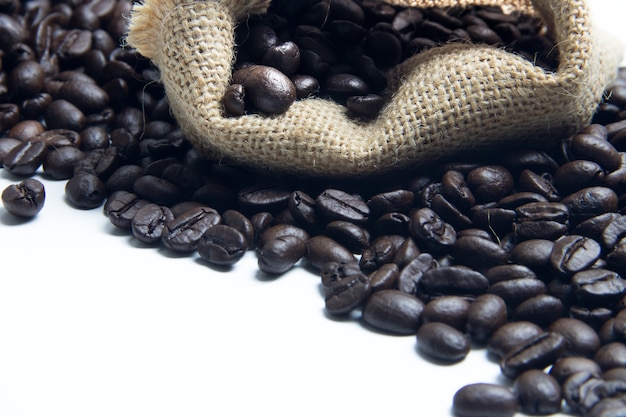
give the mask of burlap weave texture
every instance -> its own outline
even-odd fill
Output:
[[[510,0],[502,3],[497,0],[389,0],[390,3],[423,7],[474,4],[504,4],[538,13],[553,31],[559,50],[560,63],[556,72],[549,73],[521,57],[490,46],[453,44],[431,49],[405,61],[388,74],[392,96],[377,118],[367,124],[348,117],[344,107],[328,100],[311,98],[296,101],[285,114],[270,116],[252,114],[234,118],[225,116],[221,100],[230,82],[235,54],[234,27],[249,14],[264,13],[270,0],[147,0],[133,8],[127,42],[158,66],[174,116],[193,144],[211,157],[251,167],[312,176],[332,176],[353,177],[419,166],[464,152],[506,147],[512,144],[539,146],[573,134],[589,122],[601,98],[605,86],[615,77],[619,54],[603,51],[592,26],[585,0]]]

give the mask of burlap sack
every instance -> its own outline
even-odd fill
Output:
[[[222,103],[223,94],[230,83],[234,58],[234,27],[248,15],[264,13],[271,0],[147,0],[133,7],[127,42],[157,65],[175,118],[194,145],[211,157],[251,167],[310,176],[330,176],[353,177],[424,165],[458,154],[511,145],[541,145],[571,135],[590,122],[605,87],[615,76],[620,57],[613,47],[607,53],[593,30],[585,0],[506,0],[507,4],[539,14],[553,31],[559,50],[560,62],[556,73],[549,73],[521,57],[490,46],[451,44],[429,50],[406,61],[389,74],[393,95],[376,119],[368,123],[358,122],[347,116],[345,108],[328,100],[313,98],[296,101],[286,113],[272,117],[254,114],[237,117],[225,117]],[[479,4],[502,4],[497,0],[387,0],[391,4],[422,7]]]

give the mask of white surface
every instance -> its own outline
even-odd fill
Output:
[[[32,221],[18,222],[0,207],[0,417],[62,417],[267,416],[449,416],[452,396],[463,385],[475,382],[501,382],[498,366],[486,358],[484,350],[475,350],[462,362],[451,366],[433,365],[415,352],[415,338],[386,336],[365,329],[355,322],[332,320],[325,316],[317,276],[299,267],[272,281],[257,273],[253,252],[228,272],[212,269],[188,256],[177,257],[158,249],[145,247],[110,225],[100,209],[84,212],[68,207],[63,196],[64,182],[46,182],[47,196],[45,209]],[[626,4],[621,0],[600,0],[592,2],[597,20],[626,40],[623,21]],[[0,190],[18,181],[0,170]]]

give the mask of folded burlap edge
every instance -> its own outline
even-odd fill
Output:
[[[460,153],[516,145],[542,146],[547,139],[567,137],[589,122],[606,86],[615,76],[620,57],[614,50],[603,50],[596,34],[591,34],[591,23],[584,1],[537,0],[531,3],[547,21],[555,26],[562,62],[556,74],[547,73],[522,58],[493,47],[462,45],[447,45],[418,55],[395,70],[396,90],[391,101],[374,122],[365,125],[348,118],[343,107],[322,99],[299,100],[284,114],[276,116],[248,115],[238,118],[224,117],[221,98],[229,82],[234,58],[233,27],[248,14],[262,13],[270,2],[233,0],[194,2],[147,0],[144,4],[134,6],[127,42],[161,69],[163,81],[174,115],[193,143],[212,158],[225,160],[251,167],[306,175],[354,177],[420,166]],[[443,7],[461,2],[443,0],[427,3]],[[496,0],[462,2],[468,4],[500,4]],[[470,101],[463,95],[468,87],[478,98]],[[528,11],[529,1],[509,2]],[[560,120],[552,120],[554,113],[569,116]]]

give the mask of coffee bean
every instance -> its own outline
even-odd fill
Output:
[[[601,368],[604,371],[614,368],[621,367],[625,367],[626,363],[626,345],[620,342],[613,342],[602,346],[595,352],[593,359]]]
[[[420,243],[424,245],[428,248],[436,251],[453,245],[456,241],[456,233],[452,226],[445,222],[432,210],[428,208],[422,208],[412,212],[410,219],[411,222],[409,227],[411,235]]]
[[[95,175],[90,173],[78,173],[68,180],[65,187],[65,193],[70,204],[79,209],[92,209],[101,206],[106,198],[106,187],[103,181]]]
[[[516,412],[518,408],[518,399],[511,389],[500,385],[484,383],[473,383],[465,386],[458,390],[454,395],[452,408],[455,415],[461,417],[475,417],[479,416],[490,417],[512,417]]]
[[[476,269],[485,270],[498,265],[503,265],[507,263],[509,259],[509,255],[506,250],[501,247],[498,243],[476,236],[465,236],[457,238],[452,250],[456,262]]]
[[[578,372],[588,372],[594,375],[600,376],[602,373],[600,366],[593,360],[585,357],[573,356],[569,356],[558,359],[550,369],[549,374],[553,376],[556,380],[561,385],[572,375]],[[607,379],[604,374],[602,378]]]
[[[126,191],[117,191],[110,194],[104,205],[104,213],[109,219],[112,224],[117,227],[123,229],[130,230],[132,226],[132,221],[136,213],[147,204],[152,204],[145,200],[140,199],[136,194]]]
[[[358,224],[363,224],[368,221],[370,212],[369,208],[361,196],[334,189],[327,189],[320,194],[316,199],[316,209],[319,214],[330,221],[335,220],[340,220],[349,221]]]
[[[468,318],[468,314],[470,307],[470,303],[466,298],[458,296],[442,296],[433,299],[426,304],[422,314],[422,319],[423,323],[437,322],[444,323],[464,332]]]
[[[14,216],[25,218],[31,218],[38,214],[43,208],[45,201],[45,186],[39,181],[32,178],[27,178],[17,184],[10,185],[3,190],[1,197],[2,202],[6,210]]]
[[[532,322],[537,324],[544,328],[564,315],[565,311],[563,303],[559,298],[546,294],[539,294],[524,301],[517,306],[513,313],[513,317],[517,320],[523,320]]]
[[[407,294],[418,295],[421,291],[419,287],[419,283],[423,277],[424,273],[429,270],[438,266],[438,264],[431,254],[427,253],[423,253],[417,255],[414,259],[407,263],[399,272],[397,288],[401,291],[407,293]]]
[[[352,252],[356,254],[362,253],[365,249],[370,247],[370,235],[367,230],[349,221],[335,220],[328,223],[324,229],[324,234],[333,239],[344,246]]]
[[[542,369],[552,364],[561,356],[566,346],[566,342],[564,337],[558,333],[550,332],[545,332],[533,338],[519,344],[514,347],[508,352],[503,357],[500,363],[500,367],[503,374],[509,378],[514,379],[526,371],[533,369]]]
[[[581,133],[573,137],[570,144],[570,147],[573,153],[578,157],[582,159],[589,159],[590,161],[597,162],[605,171],[612,171],[618,168],[620,164],[620,156],[618,151],[613,146],[613,145],[604,138],[594,135]]]
[[[135,180],[133,184],[133,192],[158,204],[168,206],[179,200],[182,196],[182,190],[178,186],[167,180],[151,175],[143,175]]]
[[[62,146],[48,152],[42,165],[44,173],[54,179],[58,180],[71,178],[74,171],[74,165],[84,157],[83,153],[80,149],[70,146]]]
[[[567,356],[575,356],[592,357],[600,346],[600,340],[596,331],[587,324],[577,319],[566,317],[562,317],[552,323],[548,328],[549,331],[561,334],[566,339],[566,346],[563,354]]]
[[[499,358],[503,357],[517,345],[532,339],[543,332],[542,328],[534,323],[526,321],[515,321],[504,324],[494,331],[487,343],[487,349],[489,353],[494,355]]]
[[[515,379],[513,389],[519,399],[520,410],[525,413],[532,415],[545,415],[557,413],[561,410],[561,404],[562,400],[561,391],[561,387],[555,378],[550,375],[545,373],[540,370],[534,369],[523,373]]]
[[[484,294],[477,297],[469,306],[465,331],[473,341],[481,344],[485,344],[494,332],[506,323],[507,319],[507,307],[503,299],[498,296],[491,294]]]
[[[383,264],[382,266],[368,276],[370,287],[372,292],[387,289],[392,289],[396,287],[399,270],[398,266],[394,263]]]
[[[325,308],[330,314],[337,315],[341,315],[346,314],[353,310],[364,302],[367,298],[371,291],[368,279],[364,274],[360,273],[359,274],[349,275],[333,283],[330,287],[326,287],[325,304]]]
[[[25,141],[11,149],[5,156],[3,160],[3,165],[6,170],[12,174],[22,176],[28,176],[33,175],[42,164],[46,156],[48,150],[46,144],[40,141]]]
[[[346,248],[329,237],[319,235],[310,238],[306,243],[305,258],[312,266],[319,269],[325,264],[332,261],[347,262],[354,262],[355,260],[354,255]]]
[[[296,89],[292,81],[284,74],[275,68],[263,65],[253,65],[237,71],[233,75],[233,82],[244,86],[246,99],[261,112],[269,114],[283,113],[293,102],[296,98]]]
[[[213,224],[206,229],[197,242],[197,251],[200,257],[211,264],[222,266],[229,266],[234,264],[240,260],[244,255],[248,247],[246,237],[239,231],[233,227],[222,224]]]
[[[562,388],[563,392],[563,396],[568,406],[572,408],[574,411],[584,415],[596,404],[598,400],[597,396],[593,393],[594,389],[602,384],[602,381],[599,376],[585,371],[581,371],[573,374],[564,382]]]
[[[571,280],[576,297],[581,301],[593,305],[610,305],[623,297],[626,293],[626,281],[616,272],[604,269],[588,269],[590,270],[580,271],[573,275]]]
[[[514,308],[523,302],[531,298],[546,292],[546,286],[544,282],[536,278],[516,278],[498,282],[490,286],[487,291],[492,294],[500,296],[506,303],[509,308]]]
[[[152,203],[149,203],[144,205],[135,212],[131,222],[131,228],[133,236],[140,241],[147,244],[153,244],[159,242],[166,227],[166,223],[174,218],[173,214],[169,208]]]
[[[162,234],[162,242],[165,247],[175,252],[191,252],[197,249],[197,246],[203,235],[211,228],[221,222],[221,217],[214,209],[200,206],[190,210],[170,220],[165,223],[165,229]],[[230,230],[222,232],[233,240],[244,239]],[[226,244],[231,242],[223,242]]]
[[[596,262],[600,256],[601,252],[601,247],[599,243],[592,239],[583,236],[575,235],[568,235],[560,238],[556,241],[550,256],[550,260],[552,265],[555,270],[562,274],[570,275],[588,268]]]
[[[483,294],[489,286],[489,283],[485,276],[478,272],[465,267],[457,266],[453,266],[432,268],[425,271],[422,277],[418,282],[419,290],[431,297],[446,295],[475,296]]]
[[[567,206],[570,214],[570,218],[573,224],[577,224],[585,220],[608,212],[617,211],[618,201],[615,191],[605,187],[596,186],[582,189],[563,198],[562,203]]]
[[[429,322],[422,325],[417,333],[418,347],[419,351],[432,358],[446,362],[456,362],[465,358],[469,352],[470,348],[470,342],[468,337],[462,332],[447,324],[439,322]]]
[[[365,323],[377,329],[396,334],[416,334],[420,324],[421,315],[424,309],[424,303],[417,298],[413,296],[397,290],[390,289],[374,292],[367,300],[363,308],[362,318]]]

